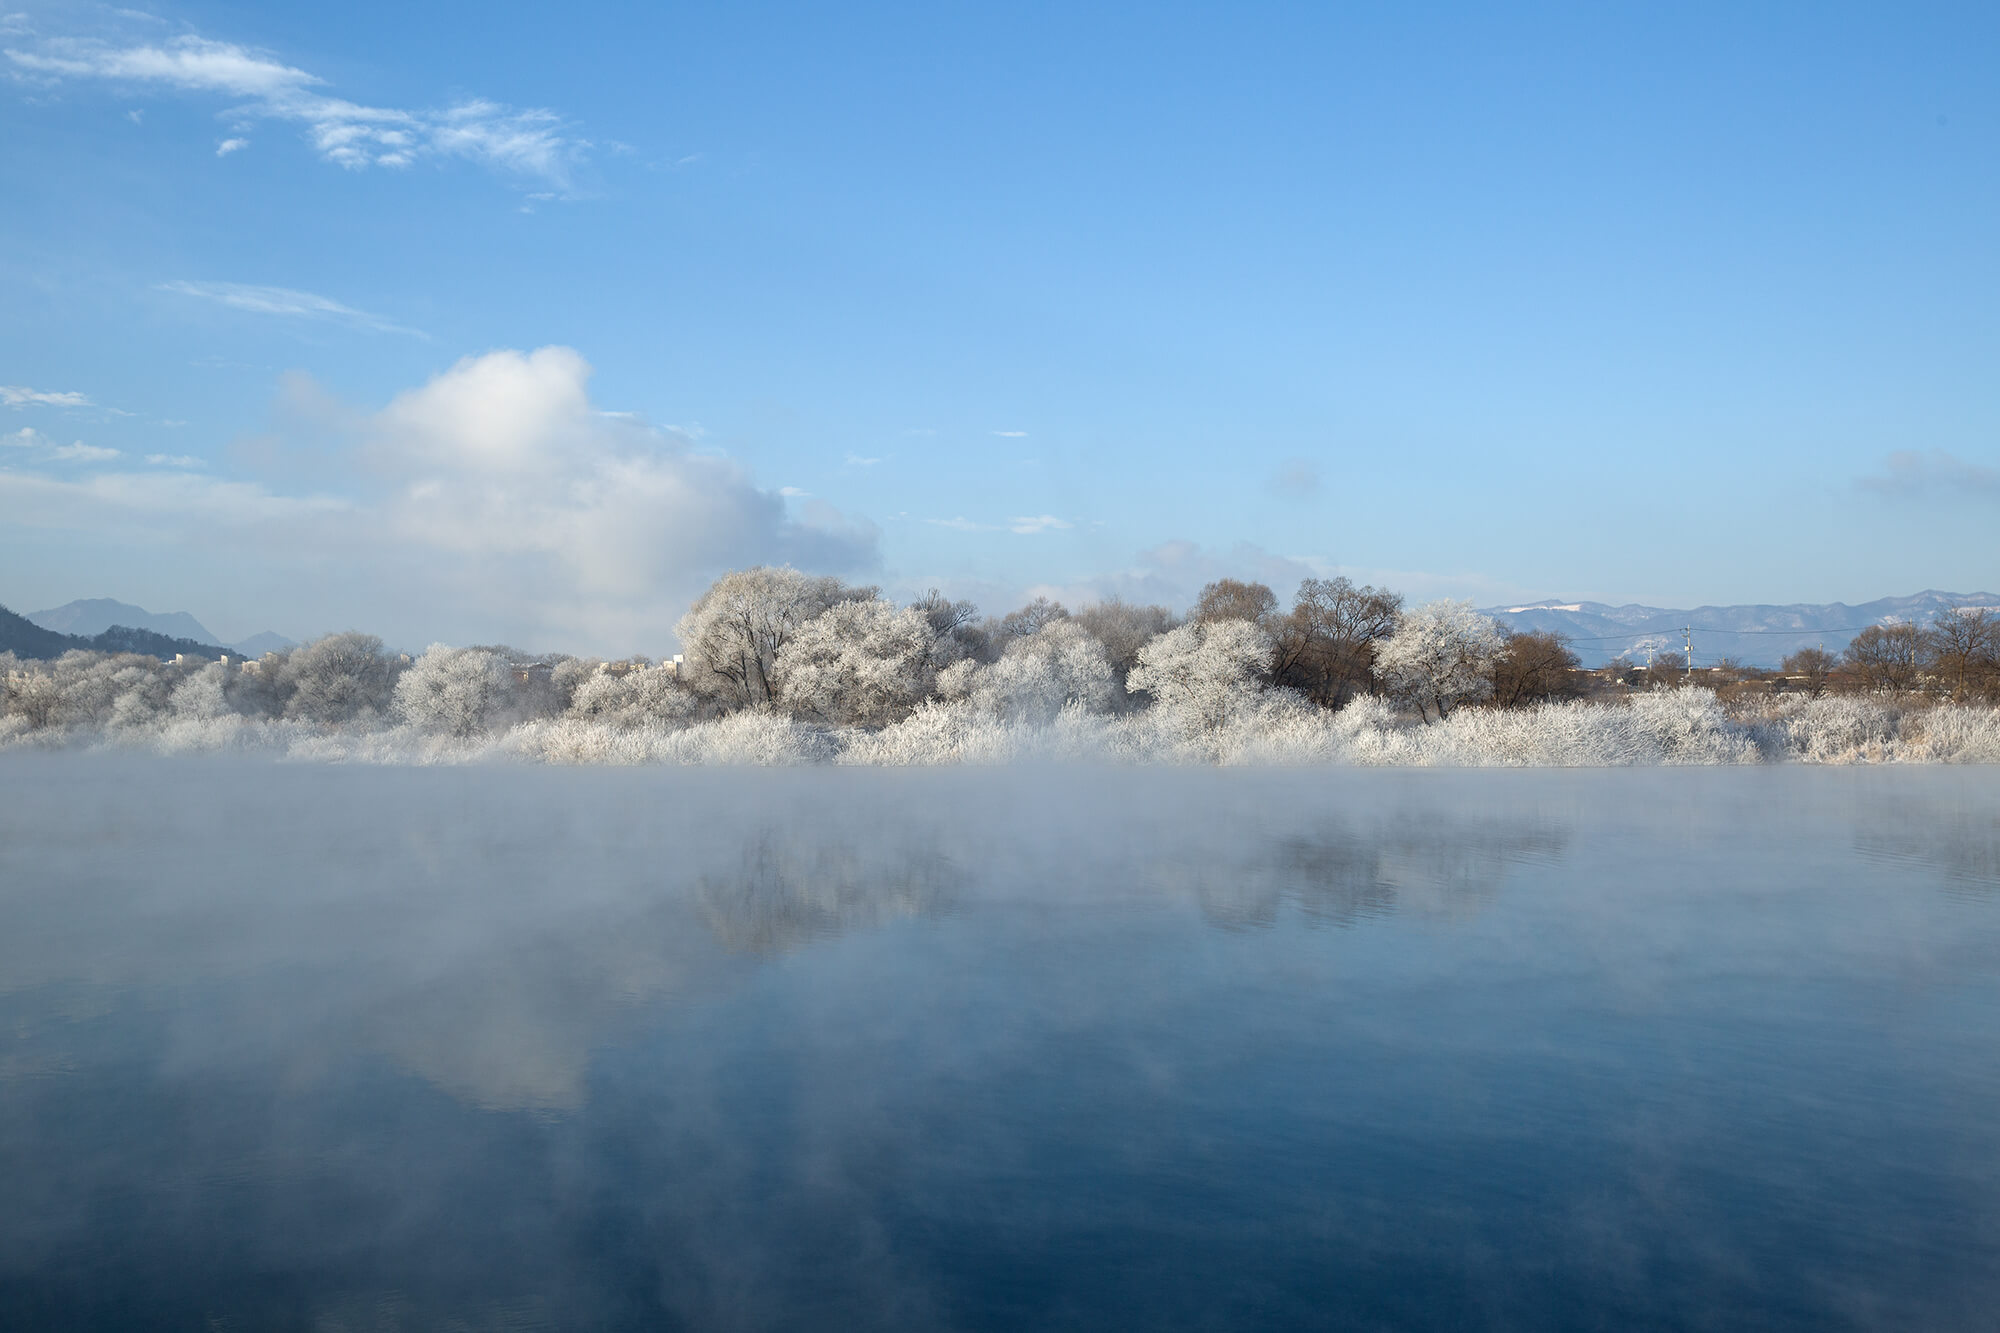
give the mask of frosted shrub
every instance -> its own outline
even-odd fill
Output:
[[[2000,708],[1943,705],[1905,720],[1905,727],[1911,734],[1898,757],[1915,762],[1975,763],[2000,763]]]
[[[1898,731],[1896,716],[1873,700],[1850,696],[1823,696],[1816,698],[1793,698],[1781,701],[1772,715],[1754,726],[1766,752],[1774,758],[1792,759],[1815,763],[1852,763],[1887,758]]]

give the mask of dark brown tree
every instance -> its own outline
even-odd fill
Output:
[[[1799,650],[1784,658],[1782,666],[1786,676],[1803,678],[1801,683],[1810,697],[1818,697],[1825,692],[1830,676],[1838,664],[1838,659],[1818,646]]]
[[[1373,689],[1374,644],[1393,633],[1403,604],[1401,595],[1369,586],[1357,586],[1344,577],[1330,579],[1308,578],[1301,583],[1291,612],[1270,625],[1277,647],[1273,668],[1275,682],[1298,690],[1323,706],[1338,709],[1358,693]]]
[[[1940,611],[1923,637],[1921,662],[1924,670],[1957,702],[2000,695],[2000,621],[1986,608],[1969,609],[1949,607]]]
[[[1924,635],[1912,624],[1895,624],[1866,628],[1850,642],[1843,656],[1843,662],[1861,688],[1878,691],[1906,691],[1914,688],[1919,680]]]
[[[1508,633],[1501,653],[1494,664],[1492,704],[1499,707],[1524,707],[1544,701],[1574,698],[1581,694],[1577,673],[1581,661],[1564,635],[1551,631]]]
[[[1278,600],[1272,589],[1261,583],[1240,581],[1226,578],[1209,583],[1202,589],[1188,618],[1192,623],[1202,624],[1229,619],[1244,620],[1268,629],[1277,614]]]

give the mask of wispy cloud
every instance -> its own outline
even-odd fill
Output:
[[[847,467],[873,467],[885,461],[883,457],[863,457],[850,452],[845,457],[844,462]]]
[[[991,433],[996,436],[1004,438],[1025,438],[1029,432],[1022,430],[996,430]]]
[[[232,137],[221,141],[216,147],[216,157],[224,157],[247,148],[250,143],[249,139],[241,137]]]
[[[782,496],[788,498],[803,498],[811,496],[811,492],[792,486],[784,486],[779,488],[778,493]]]
[[[30,450],[40,459],[64,462],[99,462],[121,457],[120,451],[114,448],[89,445],[81,441],[62,446],[34,428],[22,428],[0,436],[0,444],[10,448]]]
[[[226,114],[240,126],[264,119],[296,123],[322,158],[347,168],[406,167],[419,161],[458,158],[507,174],[568,189],[573,169],[589,150],[588,142],[571,134],[560,116],[546,109],[517,109],[484,99],[466,99],[439,110],[372,107],[325,94],[325,79],[246,46],[189,36],[162,42],[56,36],[5,47],[5,55],[19,77],[53,83],[90,79],[123,86],[240,99]]]
[[[79,441],[68,445],[56,447],[50,452],[50,456],[58,461],[73,462],[93,462],[108,461],[121,456],[121,451],[114,448],[89,445]]]
[[[151,465],[180,468],[201,468],[206,466],[205,461],[193,456],[156,453],[145,455],[145,461]]]
[[[1910,497],[1932,494],[1971,494],[2000,497],[2000,469],[1960,458],[1940,448],[1924,451],[1903,450],[1890,453],[1881,473],[1860,478],[1857,484],[1863,489],[1887,496]]]
[[[42,406],[61,407],[90,407],[94,404],[87,396],[79,392],[67,391],[50,392],[37,390],[24,386],[0,385],[0,402],[10,407]]]
[[[949,519],[929,518],[920,520],[926,524],[963,532],[1010,532],[1018,535],[1031,536],[1051,531],[1071,529],[1074,523],[1056,516],[1045,515],[1013,517],[1004,523],[980,523],[960,515]]]
[[[1011,532],[1021,535],[1035,535],[1054,530],[1065,530],[1074,527],[1071,522],[1052,515],[1044,514],[1039,516],[1015,517],[1009,521],[1008,527]]]
[[[282,287],[235,283],[177,280],[157,285],[159,290],[211,301],[236,309],[258,314],[335,322],[376,332],[397,333],[423,338],[428,336],[419,331],[316,294]]]

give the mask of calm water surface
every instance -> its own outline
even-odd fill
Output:
[[[0,1327],[113,1329],[766,1328],[1994,1329],[2000,1313],[2000,771],[1266,772],[389,770],[18,755],[0,764]]]

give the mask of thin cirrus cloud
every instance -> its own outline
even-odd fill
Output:
[[[158,284],[157,290],[209,301],[252,314],[333,322],[364,330],[428,338],[422,332],[316,294],[283,287],[225,282],[177,280]]]
[[[886,460],[881,457],[864,457],[850,452],[845,456],[844,465],[851,467],[872,467],[880,464]]]
[[[69,463],[110,461],[121,456],[121,451],[114,448],[89,445],[79,440],[62,446],[42,433],[30,427],[26,427],[0,436],[0,443],[10,448],[30,450],[38,459]]]
[[[0,404],[16,408],[35,406],[84,408],[93,406],[91,399],[80,392],[66,391],[39,391],[25,386],[9,385],[0,385]]]
[[[926,524],[962,532],[1008,532],[1018,535],[1031,536],[1053,531],[1067,530],[1075,527],[1072,522],[1053,515],[1044,514],[1035,516],[1016,516],[1003,523],[981,523],[966,518],[962,515],[947,519],[927,518],[921,521]]]
[[[120,42],[95,38],[46,36],[5,48],[5,55],[18,77],[56,84],[77,80],[239,99],[225,114],[240,128],[262,120],[302,125],[307,140],[322,158],[345,168],[408,167],[424,160],[462,159],[510,176],[565,190],[591,145],[570,133],[560,115],[545,109],[518,109],[484,99],[467,99],[438,110],[370,106],[325,94],[325,79],[248,47],[189,35],[163,42]],[[233,136],[217,152],[223,156],[248,142]]]
[[[1903,450],[1890,453],[1880,474],[1860,478],[1858,484],[1862,488],[1880,495],[1896,497],[1915,497],[1927,495],[1961,495],[2000,496],[2000,469],[1966,460],[1941,449],[1923,451]]]
[[[249,147],[250,142],[247,138],[233,137],[221,141],[216,148],[216,157],[224,157]]]
[[[1014,439],[1015,438],[1025,438],[1029,432],[1022,430],[996,430],[991,433],[998,437]]]

